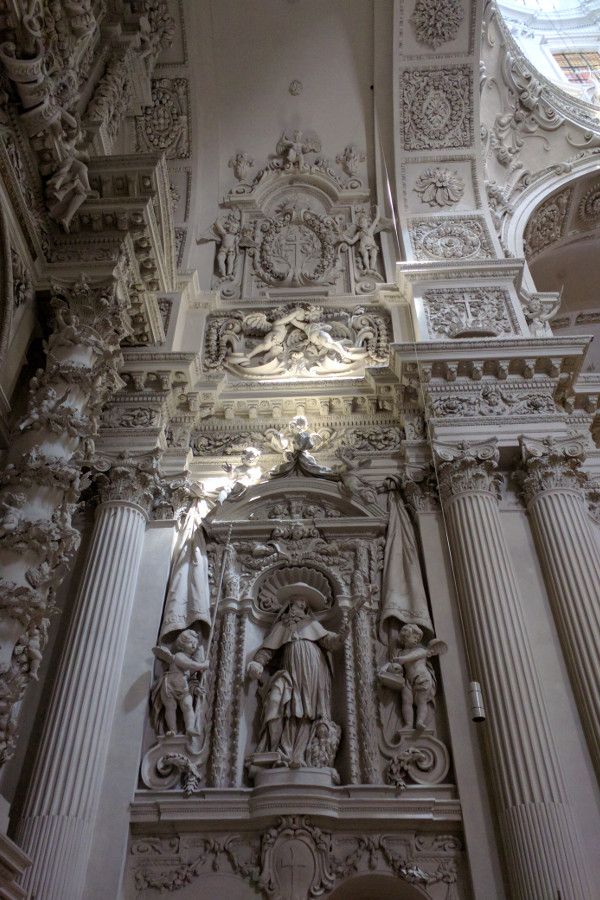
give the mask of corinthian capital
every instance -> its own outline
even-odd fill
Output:
[[[457,495],[484,491],[499,496],[501,477],[497,471],[499,455],[496,438],[480,442],[462,441],[455,444],[448,444],[434,441],[433,450],[442,501],[446,502]]]
[[[136,455],[130,455],[125,452],[119,454],[113,461],[107,464],[106,470],[97,477],[98,492],[101,503],[120,501],[141,507],[148,514],[157,495],[161,495],[161,483],[158,464],[158,457],[155,452]]]
[[[586,456],[587,437],[583,434],[561,438],[547,437],[542,439],[524,436],[519,437],[522,459],[522,468],[519,479],[526,502],[530,502],[542,492],[554,490],[578,490],[587,484],[587,476],[579,469]]]

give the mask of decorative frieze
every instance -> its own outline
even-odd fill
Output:
[[[334,832],[317,827],[308,816],[282,816],[261,833],[253,833],[243,840],[237,832],[216,832],[168,836],[144,834],[131,839],[129,866],[134,889],[145,897],[147,891],[172,892],[196,880],[201,891],[202,874],[213,872],[236,874],[273,900],[310,897],[329,892],[354,876],[367,873],[393,875],[401,882],[420,886],[435,898],[448,896],[447,891],[465,890],[463,848],[460,837],[453,834],[404,832],[400,835],[372,833],[359,835],[342,830]]]
[[[429,409],[436,418],[455,417],[503,416],[533,416],[565,414],[554,398],[551,385],[544,391],[540,390],[532,391],[530,389],[512,390],[493,384],[484,386],[479,389],[466,391],[457,388],[450,393],[446,392],[437,396],[433,391],[429,391],[428,402]]]
[[[352,374],[368,365],[383,364],[388,358],[388,321],[382,310],[358,307],[351,311],[321,307],[313,304],[293,304],[266,311],[239,312],[226,316],[211,316],[207,321],[204,363],[211,370],[225,368],[242,377],[269,378],[323,377],[329,375]]]

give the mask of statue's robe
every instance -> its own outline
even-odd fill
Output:
[[[193,503],[177,535],[174,551],[164,613],[159,636],[161,642],[176,633],[188,628],[199,630],[201,623],[210,628],[211,623],[208,561],[204,536],[201,524],[209,509],[206,501],[198,499]]]
[[[327,651],[333,648],[338,636],[327,631],[316,621],[307,619],[294,623],[277,622],[253,658],[264,666],[279,652],[279,668],[263,687],[262,694],[263,703],[262,730],[256,752],[280,751],[286,762],[301,766],[306,764],[305,754],[313,722],[319,718],[331,720],[331,706],[332,676]]]

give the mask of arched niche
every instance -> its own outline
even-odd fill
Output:
[[[428,892],[416,885],[411,885],[394,876],[378,873],[355,876],[345,881],[329,894],[329,900],[421,900],[432,897]]]

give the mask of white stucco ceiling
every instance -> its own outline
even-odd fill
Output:
[[[187,65],[181,70],[190,80],[191,154],[189,162],[174,160],[169,165],[174,171],[186,168],[190,171],[191,189],[186,218],[182,202],[176,210],[175,225],[186,229],[182,270],[198,269],[202,288],[209,289],[214,247],[196,244],[196,237],[209,227],[218,214],[218,203],[235,182],[228,160],[238,151],[245,151],[255,162],[254,173],[269,160],[283,131],[295,128],[316,133],[322,141],[322,156],[333,159],[351,142],[367,152],[371,168],[373,158],[374,0],[303,0],[299,3],[286,0],[203,0],[183,4]],[[301,91],[293,96],[288,88],[293,80],[301,82]],[[376,0],[389,11],[391,28],[391,1]],[[171,63],[164,74],[178,71]]]

